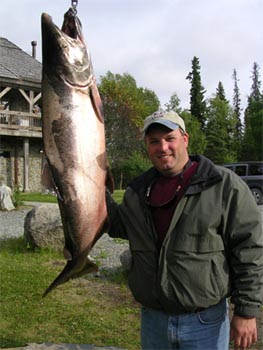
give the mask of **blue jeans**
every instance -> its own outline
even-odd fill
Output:
[[[143,350],[164,349],[200,350],[229,350],[229,339],[230,327],[228,313],[228,306],[225,299],[218,304],[199,312],[179,315],[171,315],[158,311],[142,307],[141,318],[141,345]]]

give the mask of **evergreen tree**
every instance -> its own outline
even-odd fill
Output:
[[[180,116],[184,119],[187,133],[189,134],[189,141],[188,150],[189,154],[193,155],[196,154],[204,154],[204,153],[206,146],[206,140],[205,133],[201,130],[201,126],[200,123],[195,116],[191,115],[192,114],[185,110],[180,113]]]
[[[206,105],[204,98],[205,90],[202,85],[201,82],[200,68],[199,59],[195,56],[192,61],[192,70],[188,75],[186,78],[190,81],[191,85],[190,94],[190,108],[191,114],[197,118],[201,125],[201,129],[204,130],[206,121],[205,117]]]
[[[207,112],[206,139],[207,143],[205,152],[204,153],[207,157],[214,161],[217,164],[222,164],[236,161],[237,159],[234,134],[235,122],[233,111],[228,101],[224,100],[218,96],[216,96],[208,101]]]
[[[225,91],[223,85],[221,81],[219,81],[218,86],[216,91],[216,95],[219,99],[223,101],[227,101],[225,95]]]
[[[245,129],[244,138],[242,146],[242,160],[262,160],[263,156],[263,146],[262,142],[263,138],[263,94],[260,90],[261,84],[258,64],[254,62],[252,73],[252,80],[251,93],[248,98],[248,103],[247,107],[245,111]]]
[[[252,77],[251,75],[252,80],[252,84],[250,98],[256,100],[254,101],[259,101],[262,96],[261,92],[260,91],[261,83],[260,79],[259,66],[256,62],[254,62],[252,72]]]
[[[237,150],[238,154],[238,158],[239,158],[241,149],[241,145],[243,133],[241,118],[241,105],[240,107],[241,102],[239,89],[238,85],[238,81],[236,69],[234,69],[232,77],[233,77],[234,83],[234,87],[233,104],[234,116],[236,120],[235,131]]]
[[[165,111],[170,111],[172,110],[178,113],[183,119],[185,123],[187,133],[190,135],[189,140],[188,151],[190,155],[197,154],[203,154],[206,146],[206,141],[204,132],[201,129],[201,125],[197,118],[191,114],[188,110],[183,110],[180,106],[180,100],[175,92],[170,98],[169,102],[165,104]]]

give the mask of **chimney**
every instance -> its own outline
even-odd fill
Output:
[[[37,41],[33,41],[31,42],[32,48],[32,57],[35,58],[36,58],[36,51]]]

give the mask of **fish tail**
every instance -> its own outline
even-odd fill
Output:
[[[74,268],[73,263],[73,261],[68,261],[64,268],[61,272],[50,285],[45,291],[42,296],[42,298],[44,298],[53,290],[60,285],[65,283],[71,279],[77,278],[94,271],[97,271],[98,269],[97,265],[93,262],[87,258],[87,262],[83,268],[81,269]]]

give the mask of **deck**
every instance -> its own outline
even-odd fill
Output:
[[[41,114],[38,114],[26,112],[21,112],[5,110],[0,110],[0,135],[11,136],[33,137],[42,138],[42,129]]]

